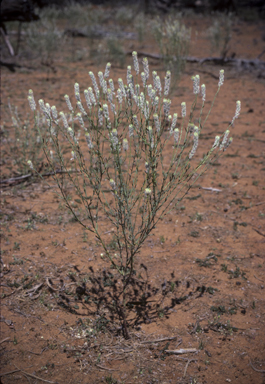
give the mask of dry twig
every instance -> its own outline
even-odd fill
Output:
[[[165,350],[164,352],[166,353],[173,354],[178,354],[193,353],[197,352],[199,351],[195,348],[188,348],[186,349],[169,350]]]

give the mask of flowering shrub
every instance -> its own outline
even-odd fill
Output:
[[[125,290],[134,271],[135,257],[139,252],[143,243],[161,218],[165,216],[171,208],[171,203],[181,201],[201,174],[205,172],[210,163],[220,156],[232,141],[228,128],[222,136],[216,136],[206,155],[198,159],[194,158],[198,147],[200,134],[207,120],[216,97],[224,81],[224,71],[221,70],[216,94],[206,118],[202,119],[206,96],[206,85],[200,86],[199,74],[192,78],[193,84],[194,101],[188,115],[185,101],[181,103],[181,113],[170,113],[171,101],[168,97],[171,77],[170,71],[166,72],[162,87],[161,79],[155,71],[150,73],[147,59],[143,58],[143,70],[140,74],[137,52],[133,52],[134,75],[131,65],[127,67],[126,84],[120,77],[116,85],[109,75],[111,66],[108,62],[104,73],[98,71],[98,80],[93,73],[89,72],[92,84],[81,97],[79,83],[74,86],[76,99],[74,104],[66,94],[65,99],[70,115],[70,120],[64,112],[58,112],[56,108],[39,99],[39,106],[46,119],[47,125],[47,133],[44,137],[41,130],[43,150],[52,170],[65,204],[80,224],[88,231],[93,232],[105,251],[101,256],[107,259],[113,268],[121,275]],[[73,187],[82,212],[73,206],[67,197],[63,180],[57,172],[58,168],[67,174],[69,183]],[[114,236],[110,244],[106,232],[101,223],[108,221],[113,230]],[[28,98],[31,108],[37,116],[37,110],[32,90],[30,90]],[[198,127],[194,123],[194,112],[198,102],[201,102]],[[71,147],[71,154],[63,153],[61,145],[66,139]],[[240,112],[240,101],[236,105],[236,112],[230,125],[234,123]],[[34,169],[34,164],[29,160],[29,165]],[[70,156],[71,168],[67,167]]]

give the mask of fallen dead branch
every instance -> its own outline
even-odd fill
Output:
[[[29,174],[24,175],[7,179],[1,180],[0,179],[0,184],[6,184],[6,186],[18,184],[23,182],[35,176],[33,173],[29,173]],[[41,177],[47,177],[52,176],[56,174],[71,173],[78,173],[81,171],[77,170],[58,170],[54,172],[49,172],[42,174],[41,173]]]
[[[177,336],[173,336],[175,337],[170,337],[159,339],[153,340],[143,341],[139,344],[144,344],[155,343],[162,342],[166,341],[173,340],[177,339]]]
[[[17,370],[18,371],[12,371],[14,372],[12,373],[17,372],[19,371],[27,376],[34,378],[38,380],[52,384],[58,384],[58,382],[54,382],[52,381],[46,380],[42,378],[29,373],[21,369],[20,369],[14,364],[16,366]]]
[[[4,373],[0,373],[0,377],[12,374],[20,371],[20,369],[15,369],[17,370],[9,371]]]
[[[222,190],[216,188],[208,187],[201,187],[198,189],[201,189],[214,192],[222,192]]]
[[[186,61],[190,63],[197,63],[201,65],[207,62],[209,62],[217,65],[221,65],[230,64],[239,67],[244,67],[248,69],[253,68],[260,69],[264,69],[265,71],[265,61],[260,61],[259,57],[255,59],[247,59],[223,57],[207,57],[203,58],[191,57],[185,57]],[[154,59],[160,60],[163,59],[163,55],[145,52],[137,52],[139,57],[141,56],[148,57]],[[132,55],[132,51],[129,51],[125,53],[128,55]]]
[[[189,359],[187,362],[187,363],[184,370],[183,377],[184,378],[185,378],[189,364],[192,362],[196,362],[198,360],[194,359]]]
[[[169,350],[166,350],[163,352],[171,354],[175,354],[179,355],[177,354],[193,353],[197,352],[199,351],[195,348],[188,348],[186,349]]]
[[[252,226],[252,229],[262,236],[265,237],[265,234],[260,231]]]
[[[1,344],[6,341],[10,340],[10,337],[8,337],[0,341],[0,345]]]
[[[117,371],[117,369],[110,369],[106,367],[104,367],[100,365],[96,364],[97,367],[104,370],[111,371]]]

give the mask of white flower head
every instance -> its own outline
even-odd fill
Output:
[[[238,100],[236,103],[236,109],[235,114],[232,120],[231,125],[234,124],[235,119],[239,117],[241,108],[241,102]]]
[[[160,96],[162,92],[161,80],[160,82],[160,77],[157,75],[155,78],[155,83],[154,85],[155,89],[159,92]]]
[[[168,117],[171,103],[171,100],[169,99],[163,99],[163,104],[164,114],[167,118]]]
[[[93,87],[96,95],[97,99],[99,99],[100,92],[99,91],[96,79],[94,74],[91,70],[89,73],[90,79],[91,77]]]
[[[66,95],[64,96],[68,109],[72,112],[74,112],[72,105],[70,101],[70,99],[68,95]]]
[[[157,113],[153,115],[155,126],[157,133],[161,132],[160,131],[160,123],[159,118]]]
[[[98,111],[98,122],[99,126],[102,126],[103,124],[103,108],[99,108]]]
[[[224,134],[222,142],[220,146],[220,150],[221,150],[226,146],[227,140],[230,132],[228,129],[224,132],[226,133]]]
[[[221,87],[223,85],[224,81],[224,70],[222,70],[224,69],[220,70],[219,74],[219,78],[218,87]]]
[[[186,115],[186,104],[187,103],[183,102],[181,104],[181,109],[182,117],[185,117]]]
[[[33,92],[30,88],[28,97],[29,105],[32,111],[35,111],[36,109],[36,104],[34,98]]]
[[[107,63],[106,66],[104,76],[105,79],[109,77],[111,65],[111,63]]]
[[[105,119],[109,119],[109,114],[108,105],[107,104],[103,104],[103,114],[105,118]]]
[[[179,140],[179,129],[177,128],[175,129],[174,130],[174,141],[175,145],[177,145]]]
[[[51,108],[52,116],[54,120],[57,120],[58,116],[58,115],[57,111],[56,106],[52,106]]]
[[[143,63],[144,71],[146,79],[147,81],[149,77],[149,69],[148,60],[147,58],[143,58]]]
[[[68,122],[66,117],[64,113],[65,112],[60,112],[59,115],[61,118],[63,122],[63,124],[66,130],[67,128],[68,130]]]
[[[139,64],[137,54],[137,52],[135,51],[132,52],[133,60],[134,67],[136,74],[139,74]]]
[[[75,95],[77,101],[81,101],[80,96],[80,90],[79,83],[75,83],[74,85]]]
[[[141,76],[144,88],[146,85],[146,81],[147,81],[145,72],[141,72]]]
[[[164,95],[167,96],[168,96],[170,87],[171,76],[171,72],[169,71],[168,71],[167,70],[165,80]]]
[[[90,134],[87,132],[85,134],[86,141],[89,149],[92,149],[93,148],[93,144],[91,140]]]
[[[92,87],[89,87],[88,89],[88,93],[91,101],[93,105],[96,105],[96,101],[93,91]]]
[[[85,110],[83,107],[82,103],[80,102],[82,101],[77,101],[77,105],[80,110],[82,114],[87,115],[86,111]]]
[[[76,114],[77,119],[78,118],[79,123],[83,128],[84,126],[84,122],[82,116],[82,115],[80,112]]]
[[[206,100],[206,88],[205,84],[203,84],[201,85],[201,89],[202,101],[205,102]]]
[[[109,83],[111,91],[114,93],[115,91],[114,83],[112,79],[109,79]]]
[[[93,108],[92,107],[92,104],[89,96],[89,92],[86,88],[84,91],[84,93],[86,102],[89,109]]]
[[[199,138],[198,132],[194,132],[194,141],[193,146],[189,154],[189,159],[191,159],[194,155],[197,149],[198,145],[198,136]]]
[[[199,85],[200,81],[200,77],[201,76],[197,75],[192,78],[193,82],[193,92],[195,95],[199,94],[200,90],[200,86]]]
[[[177,121],[178,114],[176,113],[174,113],[173,116],[172,122],[170,130],[172,133],[174,129],[175,129]]]
[[[214,143],[212,147],[212,149],[213,149],[217,148],[220,142],[220,136],[216,136],[215,139]]]
[[[139,129],[139,124],[138,120],[137,115],[133,115],[133,123],[135,128],[138,129]]]

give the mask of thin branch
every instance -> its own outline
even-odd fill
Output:
[[[11,184],[23,182],[32,177],[35,176],[32,172],[28,174],[16,177],[3,180],[0,180],[0,184]],[[41,174],[42,177],[47,177],[52,176],[56,174],[71,173],[78,173],[81,171],[77,170],[65,170],[67,171],[61,170],[56,170],[58,171],[43,173],[45,174]]]
[[[20,371],[26,375],[33,378],[40,380],[47,383],[54,384],[58,384],[58,382],[55,382],[43,379],[44,378],[39,377],[24,371],[21,369],[20,369],[14,364],[17,368],[18,370],[14,372]]]
[[[160,339],[153,340],[143,341],[139,344],[144,344],[155,343],[162,342],[170,340],[174,340],[177,339],[177,336],[173,337],[169,337]]]
[[[222,192],[222,190],[216,188],[208,187],[201,187],[198,189],[201,189],[214,192]]]
[[[184,370],[183,378],[185,378],[187,372],[187,368],[188,368],[190,362],[196,361],[198,360],[193,359],[189,359],[187,362],[187,363]]]
[[[17,370],[9,371],[4,373],[0,373],[0,377],[8,375],[21,371],[20,369],[15,369]]]

